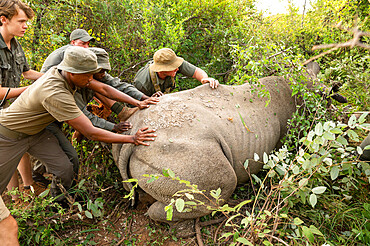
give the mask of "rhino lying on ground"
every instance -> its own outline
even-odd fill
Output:
[[[296,109],[296,102],[292,96],[287,80],[280,77],[268,77],[260,80],[271,94],[271,102],[265,108],[265,99],[258,97],[256,92],[251,93],[250,85],[231,86],[221,85],[216,89],[212,89],[206,84],[193,89],[163,96],[158,104],[134,114],[130,119],[134,126],[127,134],[134,133],[141,128],[147,126],[156,130],[157,138],[150,146],[118,145],[113,145],[113,155],[124,180],[135,178],[139,180],[139,187],[157,201],[149,207],[148,214],[153,220],[167,222],[164,208],[168,205],[176,192],[187,188],[182,184],[167,178],[161,178],[148,184],[143,174],[161,174],[163,169],[171,169],[180,179],[189,181],[208,193],[212,190],[221,189],[221,198],[225,201],[231,196],[238,184],[247,182],[249,176],[243,165],[246,159],[253,159],[255,152],[260,156],[273,150],[277,145],[286,132],[287,121]],[[192,220],[210,213],[205,207],[199,207],[193,211],[180,213],[174,211],[173,221],[181,221]],[[261,169],[261,164],[253,161],[249,161],[249,170],[252,175],[256,173]],[[126,188],[130,189],[129,185],[125,182]]]

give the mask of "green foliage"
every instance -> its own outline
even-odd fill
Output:
[[[175,210],[185,212],[200,206],[205,206],[215,214],[219,211],[228,217],[227,226],[233,229],[222,234],[220,241],[228,244],[267,245],[283,240],[293,245],[309,244],[314,245],[344,245],[369,244],[370,236],[368,191],[369,193],[369,164],[357,161],[356,151],[361,152],[356,146],[366,133],[363,129],[365,122],[361,119],[350,118],[348,124],[339,124],[334,117],[344,113],[360,110],[369,110],[369,71],[368,67],[369,51],[358,48],[339,49],[317,60],[322,68],[317,81],[329,87],[334,83],[342,84],[341,93],[347,97],[353,108],[333,102],[339,110],[334,116],[327,108],[328,101],[305,87],[306,80],[301,65],[304,60],[319,54],[324,50],[311,51],[312,45],[323,44],[344,43],[352,38],[352,33],[335,27],[339,22],[345,29],[352,29],[356,24],[361,31],[369,32],[369,22],[370,6],[367,0],[354,1],[340,0],[318,0],[312,3],[313,9],[306,12],[303,17],[292,5],[289,14],[265,17],[258,13],[252,0],[217,0],[213,1],[173,0],[136,1],[130,0],[34,0],[29,2],[36,15],[24,38],[19,38],[32,68],[39,70],[48,54],[69,42],[69,33],[76,28],[85,28],[96,40],[94,46],[105,48],[109,52],[112,66],[111,74],[129,82],[133,79],[135,72],[149,60],[157,49],[170,46],[180,56],[203,69],[223,83],[229,85],[250,83],[255,93],[269,101],[269,93],[257,80],[271,75],[284,76],[292,82],[293,93],[303,104],[289,122],[288,134],[282,143],[285,147],[274,153],[254,158],[265,165],[266,171],[252,176],[251,185],[257,192],[249,190],[249,186],[241,188],[234,194],[244,200],[234,207],[222,204],[222,190],[206,191],[199,190],[197,186],[179,178],[170,170],[165,170],[159,175],[147,175],[147,182],[154,182],[159,178],[166,178],[183,183],[186,189],[176,194],[166,209],[169,220]],[[75,143],[81,162],[78,183],[71,192],[72,201],[69,212],[56,204],[49,198],[35,199],[24,213],[13,209],[19,223],[21,243],[25,245],[47,245],[96,244],[94,236],[96,225],[125,197],[134,196],[123,191],[121,177],[106,146],[96,142],[84,141],[79,145]],[[90,226],[69,239],[57,237],[61,231],[71,228],[71,224]],[[193,79],[177,78],[177,90],[189,89],[201,84]],[[128,245],[136,245],[137,238],[121,241]],[[200,203],[199,196],[208,198],[209,204]],[[113,198],[108,195],[107,189],[118,193]],[[369,43],[369,37],[361,37],[362,42]],[[74,220],[67,216],[78,214]],[[81,243],[77,236],[81,236],[85,239]]]

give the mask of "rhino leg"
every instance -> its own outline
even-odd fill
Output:
[[[168,223],[164,208],[174,199],[179,198],[173,196],[176,192],[190,189],[182,182],[166,177],[161,177],[153,181],[148,183],[149,178],[143,178],[143,174],[161,174],[163,169],[169,169],[174,172],[175,176],[184,181],[188,181],[193,185],[197,185],[199,190],[204,191],[204,195],[191,193],[197,199],[205,203],[207,205],[198,205],[190,211],[186,212],[177,212],[174,208],[173,217],[173,221],[177,221],[194,219],[208,214],[212,212],[205,207],[208,205],[215,206],[215,199],[209,194],[213,190],[221,190],[219,205],[224,204],[227,199],[231,196],[235,189],[237,184],[237,176],[231,164],[224,154],[218,142],[208,139],[205,144],[194,142],[189,143],[188,141],[180,142],[173,146],[171,151],[165,151],[157,150],[158,154],[154,155],[148,148],[141,148],[141,151],[134,151],[130,159],[130,176],[139,180],[139,186],[147,193],[157,200],[149,209],[149,216],[154,220]],[[173,153],[178,153],[175,159]],[[186,201],[186,196],[181,197]],[[205,194],[209,199],[205,198]]]

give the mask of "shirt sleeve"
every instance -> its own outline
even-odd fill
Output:
[[[133,84],[138,90],[142,92],[149,97],[155,93],[155,91],[154,87],[150,78],[149,69],[149,64],[146,65],[146,66],[142,68],[136,73]]]
[[[197,67],[190,63],[186,61],[183,61],[182,65],[179,67],[179,71],[177,71],[185,76],[189,77],[193,77],[194,74]]]
[[[109,85],[122,92],[138,100],[141,100],[143,93],[136,88],[136,87],[131,84],[124,82],[122,82],[119,78],[115,77],[113,77],[110,75],[106,73],[102,81],[100,82],[102,82]]]
[[[81,110],[93,124],[93,126],[110,131],[112,131],[114,127],[115,124],[99,117],[96,115],[92,113],[85,108]]]
[[[72,95],[67,90],[66,92],[62,92],[54,93],[44,99],[42,102],[43,107],[59,122],[66,121],[74,119],[78,117],[82,114],[82,111],[78,108]]]
[[[62,61],[64,57],[64,52],[63,52],[56,50],[50,54],[46,59],[43,64],[42,68],[41,68],[40,72],[45,73],[52,67],[60,64]]]

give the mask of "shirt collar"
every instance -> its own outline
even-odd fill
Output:
[[[0,47],[1,49],[8,48],[5,42],[1,33],[0,34]],[[17,43],[15,38],[13,37],[11,40],[11,47],[12,49],[16,49],[18,45],[18,43]]]
[[[58,70],[57,67],[58,66],[55,66],[51,68],[48,72],[49,72],[58,77],[63,81],[65,86],[67,90],[71,92],[72,95],[74,95],[78,88],[77,87],[76,85],[74,89],[73,89],[61,74]]]

